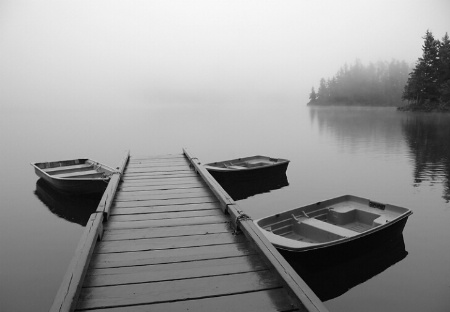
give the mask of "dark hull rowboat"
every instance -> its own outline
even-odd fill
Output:
[[[204,166],[209,172],[218,182],[234,180],[241,180],[239,181],[249,180],[285,174],[290,160],[260,156],[250,156],[252,157],[247,157],[223,161],[205,164]]]
[[[409,209],[387,204],[383,204],[366,199],[350,195],[340,197],[293,209],[254,221],[256,225],[276,248],[286,255],[294,253],[307,255],[317,259],[326,257],[339,256],[345,254],[357,253],[368,246],[385,242],[401,234],[408,218],[413,213]]]
[[[102,192],[104,191],[110,178],[116,172],[118,171],[105,165],[89,159],[74,159],[70,160],[34,163],[30,164],[35,168],[35,173],[57,190],[65,193],[76,194],[90,194]]]

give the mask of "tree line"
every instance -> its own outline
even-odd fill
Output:
[[[421,58],[419,58],[414,69],[413,69],[405,86],[402,99],[409,103],[400,109],[404,110],[414,110],[429,111],[433,110],[444,111],[450,111],[450,40],[447,32],[441,40],[435,39],[431,31],[427,30],[422,48],[423,53]]]
[[[414,68],[403,61],[379,62],[365,66],[357,59],[354,64],[349,66],[347,64],[340,68],[336,75],[330,79],[321,79],[317,92],[312,88],[309,98],[309,105],[359,105],[382,106],[399,106],[400,110],[443,111],[450,111],[450,41],[447,32],[441,40],[435,39],[431,31],[427,30],[422,48],[423,54],[416,63]]]
[[[379,106],[400,106],[402,99],[403,90],[408,78],[408,74],[412,68],[405,61],[391,60],[390,62],[380,61],[375,64],[371,63],[366,66],[362,64],[360,60],[356,60],[355,63],[349,66],[346,64],[340,68],[336,75],[331,78],[326,80],[322,77],[317,93],[313,87],[310,94],[310,105],[356,105]]]

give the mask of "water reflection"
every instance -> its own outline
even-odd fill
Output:
[[[414,185],[419,186],[422,182],[439,183],[443,185],[444,189],[443,197],[448,203],[450,200],[450,141],[450,116],[446,115],[427,115],[420,114],[411,116],[403,122],[402,129],[412,157],[414,161]]]
[[[262,179],[255,180],[235,181],[221,181],[220,184],[229,195],[235,200],[241,200],[255,195],[269,192],[273,190],[276,190],[289,185],[287,177],[285,173],[277,175],[272,175],[269,177]]]
[[[48,183],[41,179],[39,179],[36,184],[36,189],[34,193],[47,207],[51,212],[59,217],[71,222],[79,224],[82,226],[86,226],[91,214],[96,210],[102,195],[82,196],[73,196],[62,194],[51,187]]]
[[[360,107],[318,107],[309,109],[311,123],[317,125],[320,132],[330,132],[337,140],[338,146],[346,147],[348,151],[355,152],[361,150],[377,153],[395,150],[399,147],[398,143],[403,141],[403,137],[401,131],[401,122],[399,122],[402,115],[394,109],[384,108]]]
[[[342,295],[352,288],[374,277],[405,258],[409,254],[405,249],[403,235],[399,235],[382,245],[378,245],[372,249],[367,250],[358,255],[341,259],[337,262],[323,262],[303,259],[300,257],[288,260],[291,265],[322,301],[327,301]]]

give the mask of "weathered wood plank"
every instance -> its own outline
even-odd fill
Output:
[[[105,230],[103,236],[102,241],[124,240],[137,239],[151,238],[174,237],[192,235],[201,235],[219,233],[229,233],[231,229],[228,223],[220,223],[218,224],[188,225],[184,225],[177,227],[146,228],[140,229],[135,229],[131,231],[127,229],[125,230]]]
[[[138,196],[148,194],[159,194],[182,193],[189,193],[199,191],[208,191],[209,194],[211,194],[207,187],[205,190],[205,185],[196,182],[189,185],[182,184],[174,185],[157,185],[140,187],[140,190],[121,190],[121,193],[117,196]]]
[[[162,173],[158,173],[152,174],[151,173],[147,174],[133,176],[125,175],[123,176],[123,180],[126,181],[142,180],[151,179],[167,179],[172,178],[193,177],[197,177],[196,173],[185,171],[187,172],[173,174],[165,173],[167,174]]]
[[[237,243],[245,242],[244,236],[235,236],[228,233],[217,233],[213,234],[193,235],[188,236],[168,237],[130,240],[126,242],[122,241],[108,241],[104,242],[96,248],[94,252],[97,254],[102,253],[117,253],[142,251],[157,250],[181,248],[185,248],[217,245]]]
[[[174,162],[166,163],[162,162],[152,163],[134,163],[130,164],[127,166],[127,170],[143,169],[152,168],[159,168],[163,167],[164,168],[168,168],[169,166],[173,168],[180,167],[189,167],[190,164],[186,161],[182,161],[184,162]]]
[[[280,284],[270,271],[258,271],[256,272],[236,274],[171,281],[139,284],[102,287],[84,288],[81,293],[77,308],[82,309],[104,308],[140,304],[164,302],[200,298],[220,296],[259,290],[265,290],[279,288]]]
[[[167,159],[171,160],[180,159],[184,160],[186,159],[182,153],[179,153],[175,154],[168,154],[149,156],[135,155],[130,159],[134,162],[149,161],[168,160]]]
[[[136,172],[124,173],[125,177],[129,178],[134,177],[139,178],[137,177],[142,177],[149,176],[147,177],[160,176],[174,176],[186,174],[194,172],[188,168],[186,169],[175,170],[167,171],[152,171]]]
[[[133,229],[151,227],[169,227],[185,225],[196,225],[214,223],[224,223],[230,220],[224,216],[204,216],[202,217],[180,218],[174,219],[152,220],[139,221],[119,222],[110,222],[104,227],[107,229],[126,229],[124,228]]]
[[[160,199],[140,201],[124,202],[115,202],[113,206],[118,208],[133,207],[141,207],[158,206],[162,206],[164,205],[169,206],[174,205],[187,204],[206,203],[217,202],[217,198],[213,196],[204,196],[202,197],[183,198],[165,199]]]
[[[203,210],[216,209],[220,209],[218,202],[213,202],[209,203],[187,204],[171,205],[167,206],[167,205],[158,206],[138,207],[114,208],[111,212],[111,216],[116,215],[138,214],[147,213],[156,213],[173,212],[192,211]]]
[[[127,151],[122,161],[118,168],[118,172],[114,174],[108,183],[108,185],[102,196],[102,197],[96,210],[98,212],[102,212],[106,221],[109,216],[110,210],[116,193],[125,169],[129,159],[129,151]]]
[[[138,186],[155,185],[169,185],[182,184],[190,182],[199,182],[203,183],[203,181],[200,177],[196,176],[192,176],[190,177],[182,177],[178,178],[172,177],[169,179],[143,179],[133,180],[123,181],[121,185],[121,187],[134,187]]]
[[[158,199],[165,200],[183,198],[202,197],[211,195],[211,192],[209,190],[200,188],[195,189],[179,190],[174,191],[170,190],[168,191],[146,192],[138,192],[130,194],[121,194],[115,197],[115,202],[130,201],[139,201],[154,200]]]
[[[90,264],[90,268],[108,268],[115,267],[136,266],[154,264],[194,261],[199,260],[224,258],[256,254],[256,251],[246,243],[242,243],[240,244],[230,244],[218,245],[213,248],[209,246],[205,246],[186,248],[132,252],[119,253],[93,254],[93,256]]]
[[[168,212],[150,213],[134,214],[118,215],[110,216],[110,221],[113,222],[138,221],[147,220],[159,220],[166,219],[183,218],[187,218],[203,216],[219,216],[224,215],[220,209],[211,209],[209,210],[182,211],[180,212]]]
[[[105,269],[99,270],[97,269],[92,271],[93,275],[87,274],[84,285],[84,287],[93,287],[143,283],[176,280],[202,277],[251,272],[267,269],[267,265],[256,255],[251,256],[217,259],[156,265]]]
[[[240,243],[246,240],[243,235],[233,235],[229,233],[216,233],[218,234],[197,235],[173,237],[171,237],[130,240],[125,243],[122,241],[109,241],[103,242],[95,249],[94,253],[115,253],[137,251],[164,249],[184,248],[217,245],[235,243]]]
[[[158,166],[148,167],[150,166],[136,167],[130,167],[128,166],[125,172],[125,174],[147,173],[152,172],[150,173],[157,172],[172,172],[187,171],[191,170],[188,164],[184,164],[186,165],[182,165],[174,166],[175,165]]]
[[[93,213],[90,218],[83,233],[71,262],[56,296],[50,310],[51,312],[62,311],[69,311],[73,309],[78,299],[82,286],[83,281],[87,271],[90,259],[92,255],[97,240],[101,234],[103,217],[103,213]]]
[[[292,305],[292,303],[286,295],[283,289],[271,289],[247,293],[237,294],[210,298],[206,298],[182,301],[168,302],[157,304],[142,305],[112,308],[107,309],[110,312],[183,312],[189,311],[204,312],[208,312],[212,311],[217,312],[247,312],[251,311],[266,312],[289,312],[300,311]]]
[[[184,181],[171,183],[158,183],[152,180],[147,184],[143,183],[139,184],[129,185],[121,185],[119,189],[124,193],[132,192],[147,191],[165,190],[174,189],[184,189],[200,187],[205,187],[205,185],[199,181],[195,181],[187,182]]]

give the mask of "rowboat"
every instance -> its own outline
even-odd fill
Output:
[[[337,255],[357,251],[371,244],[383,242],[401,234],[408,218],[413,213],[409,209],[373,201],[363,198],[350,195],[335,198],[289,210],[253,221],[256,225],[268,239],[277,249],[294,253],[303,253],[308,252],[325,255],[333,254]]]
[[[89,194],[103,192],[105,189],[110,178],[117,170],[95,161],[88,159],[75,159],[69,160],[33,163],[31,164],[34,168],[37,175],[59,191],[74,194]]]
[[[203,165],[213,177],[218,181],[240,180],[255,179],[262,177],[269,177],[273,175],[280,175],[285,174],[290,160],[257,155],[259,156],[254,156],[234,159],[210,163]]]

